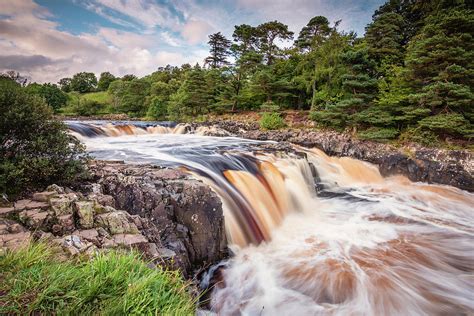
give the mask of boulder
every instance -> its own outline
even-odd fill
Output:
[[[139,234],[117,234],[113,236],[113,241],[117,244],[123,246],[129,247],[133,246],[137,246],[140,244],[148,244],[148,241],[143,235]]]
[[[94,202],[92,201],[77,201],[79,202],[74,202],[74,207],[78,218],[78,222],[81,227],[86,229],[91,228],[94,226]]]
[[[6,216],[14,212],[15,212],[15,208],[13,207],[0,207],[0,216]]]
[[[133,221],[127,213],[123,211],[116,211],[108,213],[97,215],[95,219],[97,225],[106,229],[109,233],[113,235],[118,234],[136,234],[139,232],[136,226]]]
[[[53,191],[46,191],[42,192],[38,192],[34,193],[32,198],[34,201],[43,202],[47,202],[52,198],[57,196],[58,194],[57,192]]]
[[[75,200],[66,195],[63,195],[58,197],[50,199],[50,202],[51,208],[56,216],[59,216],[67,214],[73,214],[72,203]]]
[[[33,209],[31,210],[26,210],[19,213],[19,218],[22,223],[28,227],[32,229],[37,229],[41,228],[45,225],[47,217],[48,217],[49,213],[40,209]]]

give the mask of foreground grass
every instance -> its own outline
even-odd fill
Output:
[[[99,254],[93,260],[60,261],[53,250],[42,244],[35,244],[26,248],[0,256],[0,315],[9,314],[16,315],[37,314],[78,315],[126,315],[130,314],[151,315],[193,315],[195,311],[195,301],[188,292],[188,284],[182,281],[178,273],[148,268],[137,254],[113,252]]]

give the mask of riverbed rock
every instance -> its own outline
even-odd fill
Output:
[[[102,185],[104,193],[114,197],[116,207],[134,215],[138,215],[142,222],[135,226],[142,226],[141,231],[151,242],[160,243],[159,248],[164,248],[174,252],[174,262],[184,271],[188,271],[206,264],[218,261],[227,255],[226,241],[221,201],[215,193],[205,184],[188,176],[179,170],[143,165],[138,166],[97,162],[91,169],[98,178],[98,182]]]

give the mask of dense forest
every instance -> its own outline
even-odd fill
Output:
[[[63,78],[56,84],[27,84],[25,90],[44,97],[47,103],[58,113],[77,115],[92,115],[108,113],[125,113],[132,117],[145,117],[156,120],[174,120],[205,119],[207,114],[245,111],[252,110],[265,113],[262,118],[271,128],[284,125],[279,112],[285,110],[307,110],[317,126],[352,131],[361,138],[379,140],[403,139],[428,144],[434,143],[439,139],[471,140],[474,135],[474,95],[472,89],[474,81],[474,11],[471,1],[453,0],[390,0],[374,12],[372,21],[366,28],[365,37],[338,29],[339,21],[331,24],[325,16],[315,16],[295,35],[286,25],[278,21],[271,21],[255,26],[243,24],[236,26],[230,40],[219,32],[209,36],[210,53],[202,64],[162,67],[142,79],[129,74],[120,78],[104,71],[98,79],[93,73],[77,73],[71,78]],[[22,77],[17,75],[15,80],[22,81]]]

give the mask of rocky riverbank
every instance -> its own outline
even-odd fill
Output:
[[[218,261],[226,256],[227,247],[221,202],[215,193],[206,185],[177,170],[144,165],[129,165],[121,163],[96,162],[91,165],[93,180],[74,190],[53,185],[43,192],[38,192],[26,199],[20,200],[11,205],[0,208],[0,251],[17,248],[31,240],[46,240],[60,246],[66,256],[90,255],[99,250],[115,248],[137,249],[144,254],[146,258],[159,265],[181,270],[184,276],[189,277],[196,270]]]
[[[204,123],[193,124],[193,129],[198,130],[201,126],[201,133],[211,136],[233,136],[258,140],[270,140],[280,142],[286,142],[311,148],[315,147],[325,151],[328,155],[339,156],[346,156],[370,162],[378,165],[383,176],[388,176],[398,174],[404,175],[413,181],[450,185],[467,191],[474,192],[474,155],[466,150],[449,150],[430,148],[413,145],[399,148],[386,144],[356,139],[349,134],[330,131],[322,131],[306,128],[294,128],[272,131],[263,131],[259,129],[258,123],[252,123],[236,121],[212,121]]]

